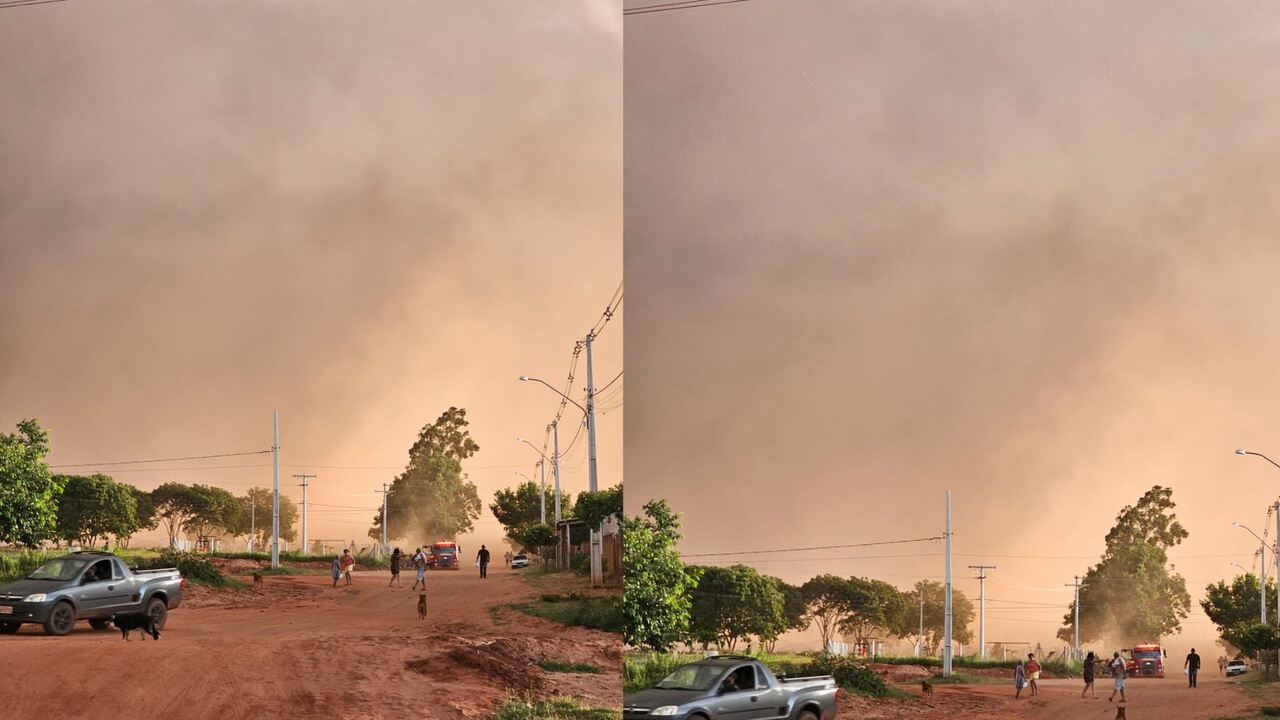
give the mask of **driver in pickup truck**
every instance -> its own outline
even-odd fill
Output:
[[[738,686],[735,674],[730,674],[723,680],[721,687],[721,692],[725,693],[734,692],[740,689]]]

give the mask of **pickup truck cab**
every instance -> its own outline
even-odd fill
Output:
[[[780,680],[766,665],[751,657],[725,655],[712,657],[680,667],[652,688],[623,697],[623,720],[638,720],[658,717],[682,720],[832,720],[835,716],[839,690],[833,678],[828,675]]]
[[[168,611],[180,605],[185,582],[176,568],[149,570],[130,570],[118,556],[101,552],[79,552],[48,560],[24,579],[0,587],[0,634],[15,634],[23,624],[41,624],[47,635],[68,635],[78,620],[87,620],[95,630],[110,629],[110,617],[117,613],[146,613],[155,618],[157,629],[164,627]]]

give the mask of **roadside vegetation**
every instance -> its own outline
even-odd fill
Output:
[[[621,634],[623,630],[623,620],[620,601],[617,597],[586,596],[575,593],[571,593],[567,595],[545,594],[535,601],[513,604],[510,607],[518,611],[566,625],[575,626]]]
[[[492,716],[492,720],[621,720],[621,711],[602,708],[589,707],[574,699],[560,698],[549,700],[526,698],[514,698],[508,700],[498,707]]]

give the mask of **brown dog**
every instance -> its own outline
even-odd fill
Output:
[[[921,685],[923,694],[930,697],[934,696],[934,686],[927,680],[922,680]]]
[[[260,572],[255,571],[253,574],[253,581],[254,585],[261,585],[264,583],[264,579]]]
[[[425,592],[419,594],[417,609],[419,620],[425,619],[427,612],[427,605]]]
[[[1125,720],[1126,716],[1125,707],[1123,706],[1118,706],[1117,709],[1116,720]]]

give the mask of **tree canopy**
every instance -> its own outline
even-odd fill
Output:
[[[1252,573],[1235,577],[1229,585],[1223,581],[1208,585],[1200,605],[1207,616],[1217,627],[1221,638],[1234,647],[1242,648],[1242,633],[1250,626],[1261,621],[1261,589],[1258,576]],[[1274,578],[1267,578],[1267,598],[1274,598],[1276,594],[1276,584]]]
[[[227,528],[228,534],[252,537],[255,551],[269,548],[271,543],[272,523],[272,504],[273,490],[269,488],[254,487],[249,489],[244,496],[237,499],[238,509]],[[280,514],[280,535],[282,539],[292,542],[297,541],[299,512],[298,507],[286,496],[281,493],[279,510]]]
[[[25,419],[18,423],[16,433],[0,434],[0,542],[34,546],[54,536],[57,522],[57,496],[61,493],[65,479],[52,475],[44,458],[49,451],[48,434],[35,419]]]
[[[920,644],[923,654],[939,656],[945,637],[945,586],[942,582],[931,580],[922,580],[917,582],[912,590],[905,595],[907,604],[894,623],[894,634]],[[970,643],[973,638],[972,624],[976,615],[973,602],[960,590],[953,587],[952,595],[953,629],[953,639],[960,643]],[[924,635],[920,636],[920,603],[922,596],[924,600]]]
[[[677,643],[686,639],[690,623],[691,601],[690,591],[698,584],[700,572],[695,568],[686,568],[676,547],[680,537],[680,519],[663,500],[652,500],[644,506],[644,515],[623,519],[623,546],[624,592],[621,605],[624,618],[624,641],[629,645],[665,652]]]
[[[594,492],[585,492],[580,495],[573,507],[572,513],[574,517],[581,520],[590,528],[596,528],[610,517],[615,515],[621,517],[623,513],[623,488],[622,483],[612,487]]]
[[[1106,638],[1121,643],[1153,641],[1180,631],[1182,621],[1189,613],[1190,599],[1184,578],[1169,568],[1167,550],[1189,536],[1176,518],[1171,488],[1153,486],[1132,506],[1125,506],[1117,516],[1115,524],[1106,537],[1106,548],[1099,563],[1088,569],[1080,594],[1080,637],[1082,641],[1094,641]],[[1065,640],[1072,639],[1074,602],[1057,636]]]
[[[556,544],[555,529],[550,529],[551,535],[549,543],[540,542],[548,539],[544,531],[538,528],[550,527],[541,524],[541,511],[543,506],[538,498],[541,494],[549,516],[554,505],[554,491],[549,489],[544,494],[540,493],[539,484],[532,482],[524,482],[513,488],[502,489],[496,492],[493,501],[489,506],[491,512],[504,528],[507,536],[515,545],[525,550],[531,550]],[[567,502],[568,494],[562,494],[562,500]]]
[[[57,522],[57,535],[68,542],[78,542],[90,548],[96,547],[97,541],[108,537],[127,538],[141,527],[137,512],[137,501],[132,486],[119,483],[101,473],[88,476],[71,475],[62,477],[63,490],[58,499]]]
[[[690,640],[705,645],[714,645],[732,652],[740,640],[754,636],[765,642],[775,639],[786,629],[783,617],[784,598],[776,583],[743,564],[727,567],[701,567],[701,577],[693,591],[690,628]]]
[[[465,409],[450,407],[432,423],[425,426],[410,451],[406,470],[391,483],[386,500],[387,514],[386,521],[388,538],[407,538],[417,535],[428,541],[452,538],[471,531],[482,507],[476,486],[462,475],[461,462],[475,454],[480,447],[470,438]],[[377,538],[381,536],[384,519],[380,510],[368,535]]]

